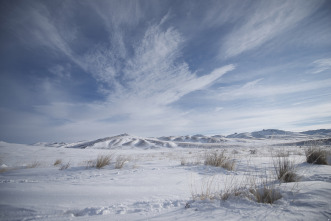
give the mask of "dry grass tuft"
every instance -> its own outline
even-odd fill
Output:
[[[62,160],[61,159],[57,159],[54,163],[53,165],[56,166],[62,164]]]
[[[237,186],[235,183],[235,185],[229,188],[224,189],[226,190],[221,191],[220,198],[224,201],[230,199],[228,198],[232,196],[237,197],[243,195],[245,195],[245,187],[237,184]]]
[[[222,151],[222,152],[218,154],[217,151],[212,152],[205,155],[205,159],[204,164],[207,165],[218,167],[221,167],[228,170],[234,170],[235,164],[234,160],[230,160],[228,156],[225,155],[225,150]]]
[[[65,164],[61,164],[61,165],[59,170],[65,170],[69,168],[70,166],[70,162],[69,162]]]
[[[273,204],[274,202],[282,197],[281,193],[273,186],[269,186],[265,185],[263,187],[258,189],[254,188],[250,189],[250,193],[253,194],[253,195],[258,203],[262,203]]]
[[[214,182],[215,176],[211,177],[201,183],[201,188],[199,192],[199,194],[197,190],[196,189],[194,193],[193,190],[193,186],[191,186],[192,190],[191,190],[192,192],[191,193],[193,200],[211,200],[219,198],[219,194],[218,191],[215,190],[215,184]]]
[[[4,168],[0,168],[0,173],[2,173],[6,172],[10,170],[9,168],[3,167]]]
[[[305,152],[306,156],[306,162],[311,164],[328,165],[327,158],[328,154],[327,151],[320,148],[315,149],[311,147]]]
[[[96,168],[100,169],[110,164],[112,159],[112,155],[99,155],[97,158],[95,165]]]
[[[276,153],[276,157],[289,157],[290,153],[289,151],[281,150],[283,151],[279,151]]]
[[[86,167],[86,169],[93,168],[91,167],[96,167],[96,160],[87,160],[89,161],[85,161]]]
[[[122,156],[118,156],[116,159],[115,165],[115,169],[122,169],[124,167],[125,163],[129,161],[129,158]]]
[[[280,180],[282,182],[295,182],[299,180],[299,176],[296,174],[295,167],[293,161],[290,161],[288,157],[283,156],[279,156],[274,162],[274,167],[278,180]]]

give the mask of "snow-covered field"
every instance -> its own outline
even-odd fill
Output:
[[[324,135],[294,134],[284,134],[269,136],[245,133],[226,137],[220,136],[206,137],[201,135],[177,137],[145,138],[123,135],[93,141],[70,144],[52,144],[40,143],[33,145],[11,144],[0,141],[0,220],[327,220],[331,219],[331,165],[315,165],[306,163],[305,150],[309,147],[289,144],[305,140],[330,138]],[[294,164],[296,173],[301,177],[297,182],[282,183],[277,180],[274,165],[280,155],[287,156]],[[235,165],[235,169],[231,171],[218,167],[204,165],[206,154],[223,151]],[[271,204],[257,202],[251,190],[264,185],[270,187],[282,197]],[[109,156],[113,159],[111,163],[100,169],[91,166],[98,156]],[[116,169],[116,162],[125,162],[122,168]],[[229,197],[224,200],[224,193],[229,193]],[[323,145],[327,150],[331,146]],[[235,194],[236,188],[241,190]],[[54,166],[57,159],[59,164]]]

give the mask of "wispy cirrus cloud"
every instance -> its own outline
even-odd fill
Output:
[[[318,9],[321,5],[322,1],[273,1],[269,2],[261,1],[252,2],[253,7],[248,7],[249,11],[246,15],[247,17],[240,27],[229,33],[221,49],[221,56],[232,57],[256,48],[287,30]]]
[[[126,94],[131,96],[151,99],[155,102],[161,104],[168,104],[177,100],[186,94],[196,90],[202,89],[210,84],[224,74],[234,69],[234,65],[230,65],[215,69],[213,72],[201,77],[198,77],[190,71],[188,65],[183,61],[181,61],[181,45],[184,40],[176,30],[170,28],[163,31],[159,26],[151,26],[147,31],[141,43],[135,50],[135,57],[128,62],[129,64],[125,70],[124,74]]]
[[[39,2],[34,2],[23,8],[18,7],[18,9],[12,13],[16,15],[20,15],[16,17],[21,18],[21,14],[25,14],[24,19],[17,19],[13,20],[9,25],[15,26],[13,28],[22,42],[32,48],[37,45],[45,47],[53,53],[64,55],[81,68],[86,69],[84,64],[73,51],[70,45],[70,41],[76,38],[74,28],[67,29],[63,23],[55,22],[54,21],[51,16],[50,9],[43,4],[37,3]]]
[[[158,24],[152,24],[148,26],[144,34],[140,40],[136,42],[133,48],[133,53],[122,56],[117,56],[118,51],[108,47],[97,46],[83,56],[84,62],[89,72],[94,77],[99,81],[101,87],[105,85],[104,95],[106,96],[106,100],[89,104],[73,104],[62,102],[55,102],[45,105],[40,105],[36,107],[37,111],[54,119],[68,119],[59,127],[64,128],[70,128],[82,121],[89,125],[97,125],[105,131],[112,131],[114,128],[119,129],[123,123],[131,129],[132,134],[137,131],[141,134],[153,128],[167,125],[173,131],[182,129],[188,124],[187,120],[182,119],[182,111],[172,108],[171,104],[189,93],[207,88],[220,78],[225,74],[235,69],[235,65],[227,65],[216,68],[211,72],[204,75],[200,76],[190,70],[188,65],[182,58],[181,48],[185,41],[184,37],[173,27],[163,27],[162,21]],[[120,121],[112,120],[118,116],[122,116]],[[162,131],[169,133],[168,129],[164,128]],[[124,36],[119,36],[119,38],[124,38]],[[76,114],[79,109],[80,114]]]
[[[148,100],[156,104],[166,105],[175,101],[186,94],[196,90],[202,89],[226,73],[234,69],[235,65],[229,65],[222,67],[216,69],[210,73],[200,77],[190,71],[188,64],[182,60],[181,48],[185,40],[177,30],[171,27],[163,29],[162,23],[149,26],[146,31],[140,42],[135,44],[133,55],[121,58],[116,57],[113,50],[110,48],[99,47],[88,54],[85,58],[92,74],[101,82],[107,84],[113,89],[107,92],[111,101],[126,99],[144,102]]]
[[[329,88],[331,84],[331,79],[325,80],[319,80],[308,82],[302,82],[294,84],[293,83],[285,84],[262,84],[262,79],[259,79],[252,81],[240,86],[231,86],[227,88],[220,88],[218,94],[217,92],[217,97],[222,100],[231,100],[253,98],[259,98],[276,96],[285,95],[289,95],[294,93],[305,92],[322,89],[325,88]]]
[[[331,69],[331,58],[325,58],[323,59],[319,59],[313,62],[314,66],[315,66],[315,70],[312,71],[313,74],[317,74]]]
[[[285,128],[295,128],[300,124],[306,126],[315,119],[316,125],[331,125],[329,120],[330,70],[330,36],[328,3],[322,0],[278,1],[213,1],[168,1],[88,1],[46,1],[36,0],[32,2],[21,1],[17,3],[5,2],[5,14],[0,14],[2,44],[4,49],[0,51],[1,58],[6,61],[1,66],[0,96],[1,132],[11,127],[11,137],[15,138],[17,133],[26,140],[31,137],[37,141],[40,135],[54,141],[54,134],[71,138],[66,140],[88,139],[125,132],[150,136],[190,133],[230,133],[239,128],[250,130],[272,127]]]

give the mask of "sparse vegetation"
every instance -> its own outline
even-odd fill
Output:
[[[315,148],[311,147],[305,152],[306,156],[306,162],[311,164],[328,165],[327,159],[327,155],[328,155],[327,151],[320,148]]]
[[[257,202],[262,203],[272,204],[277,200],[281,198],[282,196],[279,190],[278,190],[273,186],[263,185],[263,187],[259,188],[250,189],[250,193],[253,194],[253,195]]]
[[[5,167],[1,168],[0,169],[0,173],[3,173],[8,171],[9,169]]]
[[[218,198],[219,198],[219,191],[215,190],[214,188],[215,186],[214,181],[215,177],[213,176],[202,182],[200,191],[198,192],[197,190],[193,191],[193,186],[190,187],[192,188],[191,192],[193,200],[212,200]]]
[[[110,165],[112,159],[112,155],[99,155],[97,158],[95,165],[96,168],[100,169],[108,165]]]
[[[225,188],[222,192],[221,190],[220,199],[224,201],[229,199],[229,197],[233,196],[237,197],[241,195],[245,195],[245,185],[235,184],[234,184],[227,188]]]
[[[129,158],[122,156],[118,156],[116,159],[115,165],[115,169],[121,169],[123,168],[125,163],[129,161]]]
[[[85,162],[86,165],[86,169],[93,168],[91,167],[96,167],[96,160],[89,160]]]
[[[56,166],[62,164],[62,160],[61,159],[57,159],[57,161],[56,159],[53,165]]]
[[[216,151],[209,153],[206,154],[204,164],[207,165],[218,167],[221,167],[228,170],[234,170],[235,164],[234,160],[230,160],[228,156],[226,156],[225,151],[224,149],[221,153],[217,154],[219,153]]]
[[[192,192],[192,196],[193,200],[212,200],[217,199],[225,201],[232,197],[245,197],[256,202],[261,203],[273,204],[277,200],[281,198],[282,196],[279,190],[275,186],[275,185],[268,181],[268,177],[264,178],[260,184],[256,184],[257,178],[248,177],[244,178],[240,182],[233,177],[229,180],[222,181],[225,186],[221,191],[214,176],[208,179],[202,183],[200,192]]]
[[[61,164],[60,169],[61,170],[65,170],[69,168],[70,166],[70,162],[69,162],[65,164]]]
[[[298,181],[299,177],[296,173],[295,168],[293,161],[290,161],[289,158],[284,155],[279,155],[274,162],[274,167],[277,177],[277,179],[281,181],[282,182],[294,182]]]
[[[276,157],[289,157],[290,154],[289,151],[281,150],[282,151],[278,151],[276,154]]]
[[[197,158],[189,158],[189,160],[186,158],[181,158],[181,166],[188,166],[188,165],[192,166],[201,164],[200,157],[195,157]]]
[[[251,149],[250,152],[250,154],[257,154],[257,150],[255,149]]]

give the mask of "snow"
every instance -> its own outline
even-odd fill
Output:
[[[39,143],[34,145],[12,144],[0,141],[0,220],[326,220],[331,219],[331,167],[327,165],[312,165],[305,162],[305,147],[285,145],[314,138],[311,134],[304,135],[296,133],[285,133],[286,139],[280,133],[274,138],[245,138],[216,136],[210,137],[202,135],[154,138],[143,138],[125,134],[96,140],[71,144],[59,143]],[[225,200],[220,199],[219,194],[234,187],[250,185],[255,181],[257,185],[268,183],[283,196],[272,204],[258,203],[247,189],[244,195],[232,196]],[[298,182],[282,183],[276,180],[273,163],[276,153],[288,153],[290,159],[294,161],[297,173],[301,177]],[[229,171],[222,168],[207,166],[203,164],[205,153],[224,150],[228,156],[236,162],[235,171]],[[102,155],[112,155],[112,163],[101,169],[86,167],[88,161],[93,160]],[[128,160],[122,169],[115,169],[115,160],[120,156]],[[57,159],[70,166],[61,170],[61,165],[53,165]],[[202,199],[203,192],[216,197]],[[330,149],[329,145],[322,148]],[[321,138],[320,133],[316,137]]]

